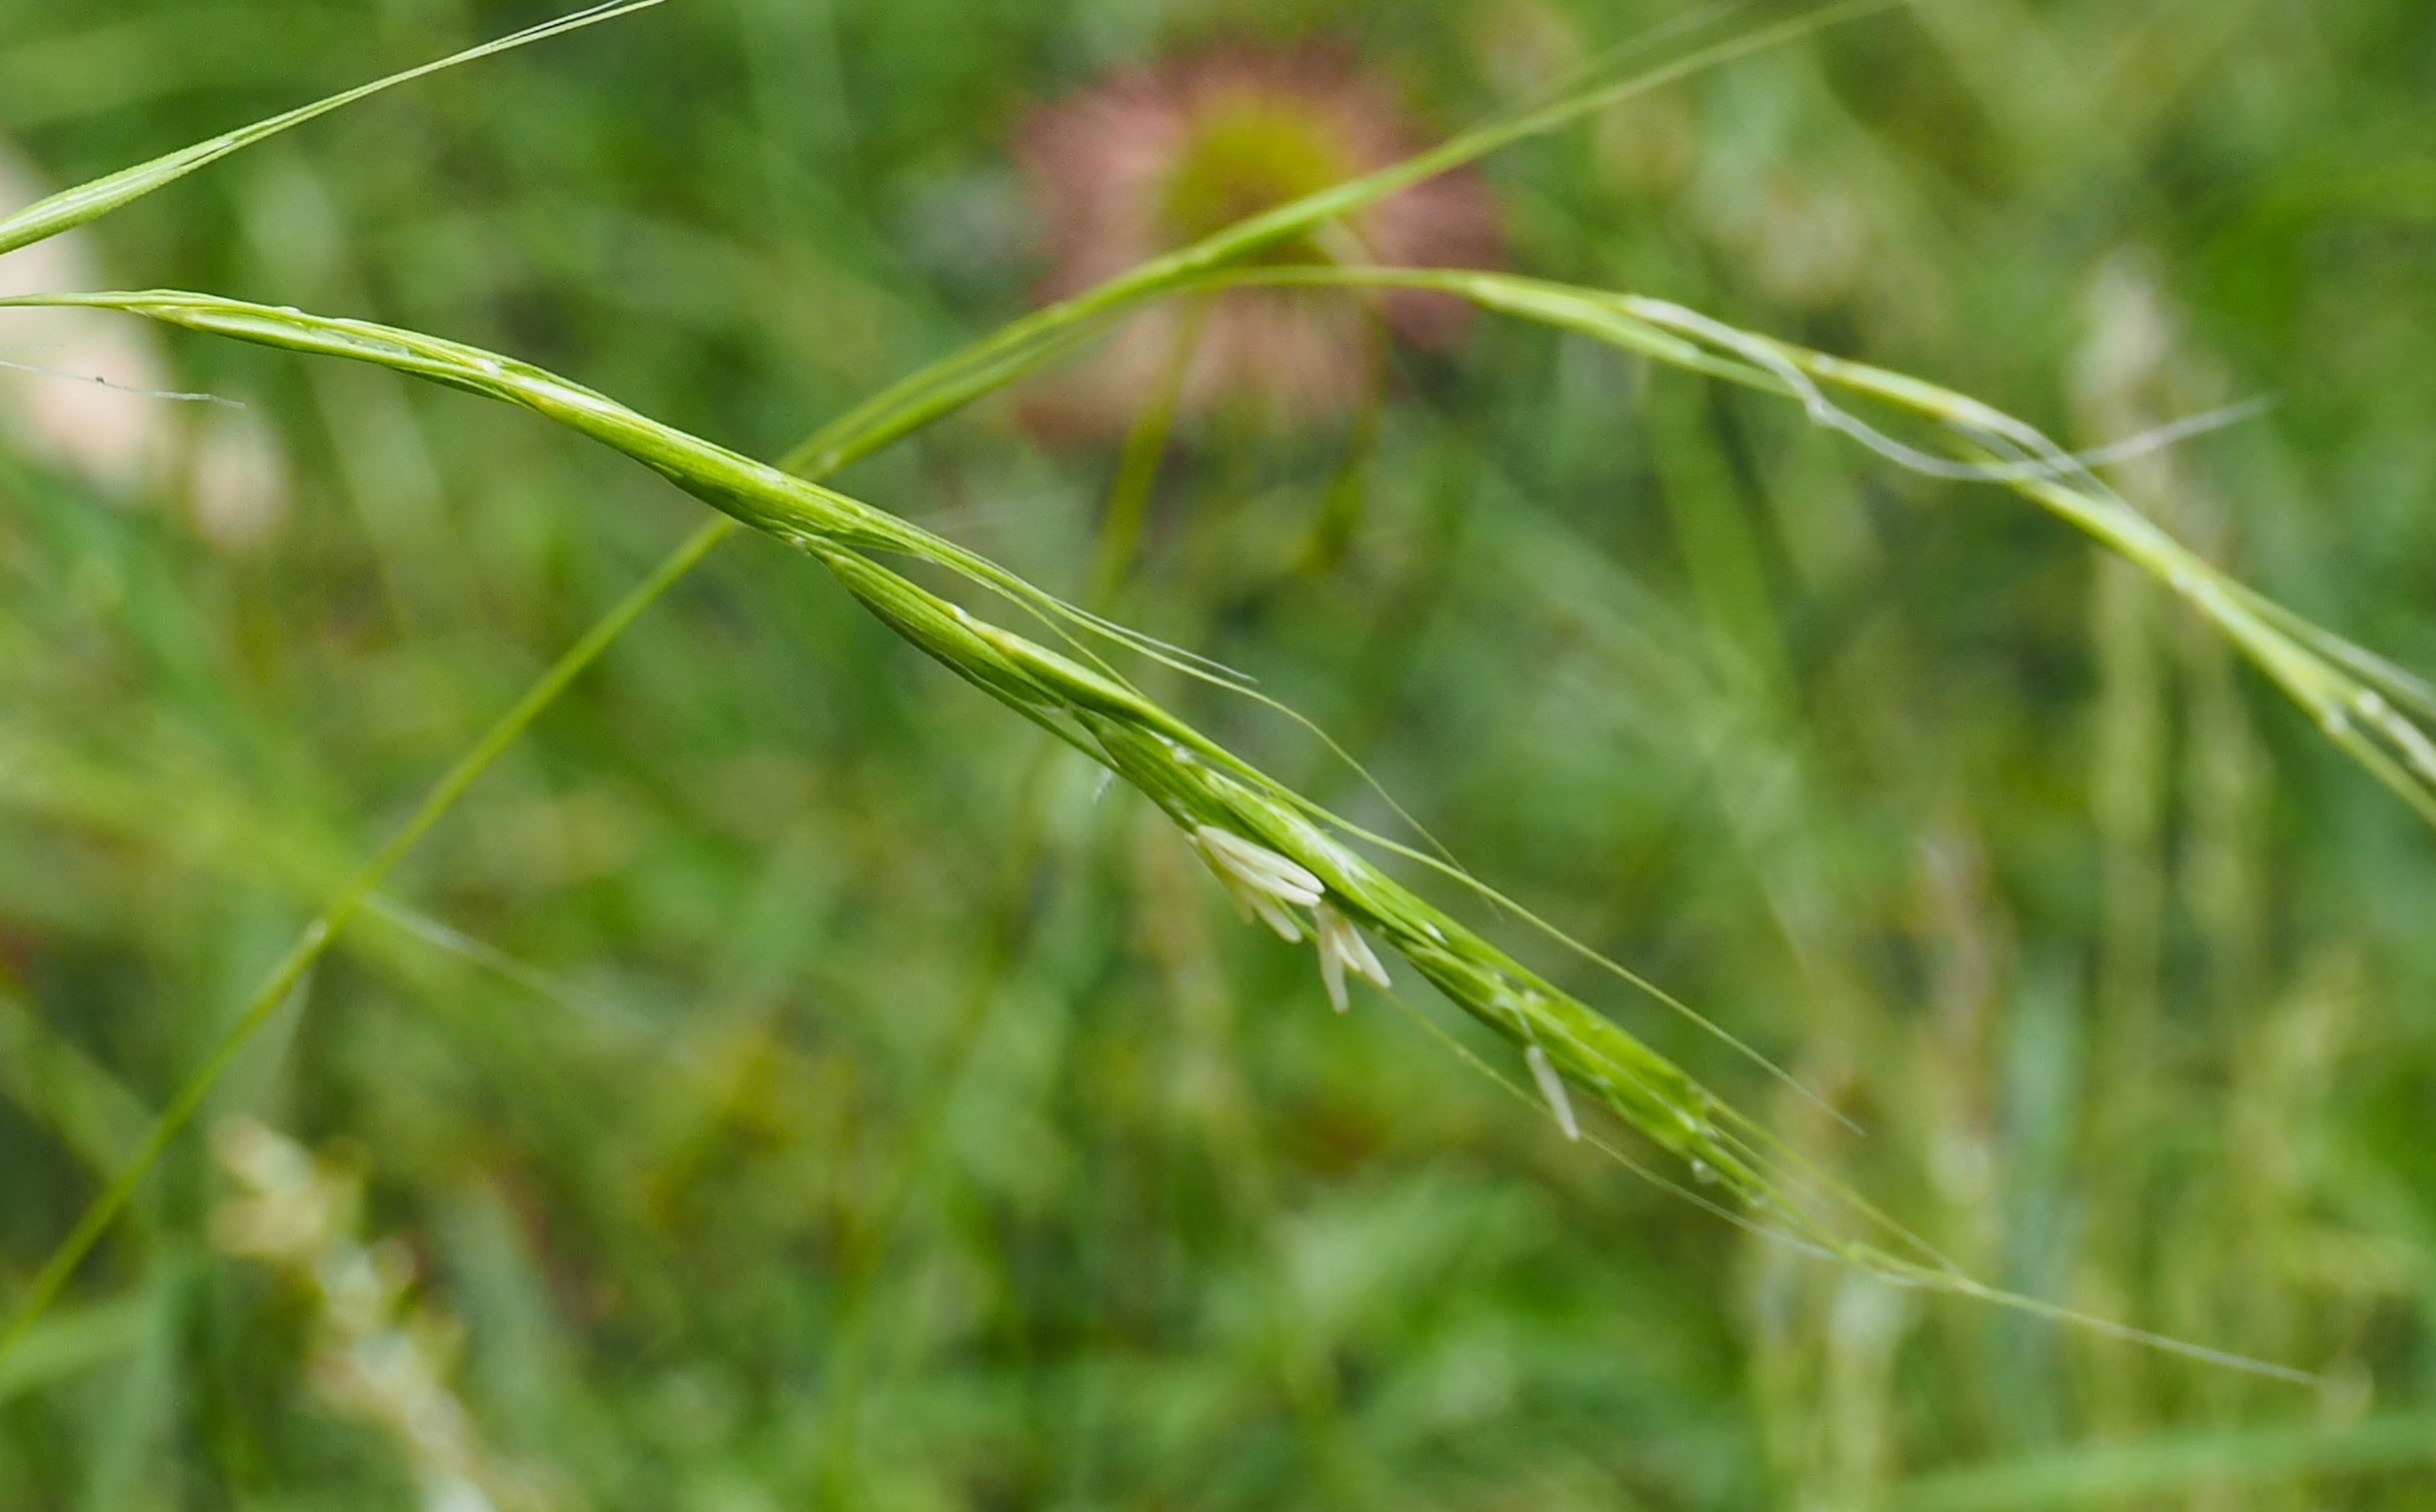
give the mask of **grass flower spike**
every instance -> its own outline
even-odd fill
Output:
[[[1536,1042],[1525,1047],[1524,1056],[1526,1065],[1538,1089],[1547,1102],[1551,1112],[1568,1140],[1577,1142],[1581,1136],[1579,1126],[1563,1081],[1543,1049]]]
[[[1341,1014],[1349,1005],[1344,980],[1346,969],[1384,989],[1390,985],[1386,970],[1355,924],[1322,901],[1314,907],[1316,941],[1324,985],[1333,1009]]]
[[[1289,943],[1302,938],[1299,920],[1289,908],[1319,906],[1324,887],[1315,875],[1287,857],[1206,822],[1191,832],[1190,840],[1221,881],[1247,921],[1256,916]]]

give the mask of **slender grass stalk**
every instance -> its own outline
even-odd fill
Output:
[[[664,0],[606,0],[587,9],[333,95],[307,105],[212,137],[152,160],[64,190],[0,220],[0,255],[59,234],[101,217],[218,160],[338,109],[423,77],[657,6]]]
[[[1101,608],[1130,571],[1145,529],[1151,496],[1167,451],[1184,385],[1210,310],[1206,304],[1188,313],[1174,335],[1153,389],[1126,435],[1086,580],[1085,603]]]

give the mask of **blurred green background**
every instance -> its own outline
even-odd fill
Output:
[[[1884,1284],[1752,1239],[1555,1134],[1373,993],[1331,1016],[1304,954],[1238,925],[1164,820],[903,646],[773,543],[733,542],[651,614],[486,777],[214,1095],[206,1121],[243,1166],[242,1114],[312,1149],[320,1174],[258,1160],[257,1202],[193,1132],[0,1380],[0,1508],[2415,1508],[2436,1505],[2436,837],[2149,584],[2004,494],[1899,477],[1766,398],[1721,392],[1546,333],[1475,321],[1457,349],[1400,357],[1369,419],[1195,426],[1170,448],[1124,618],[1241,668],[1340,737],[1473,868],[1762,1046],[1868,1129],[1857,1139],[1655,1006],[1535,955],[1992,1283],[2323,1376],[2299,1388]],[[1944,0],[1733,65],[1487,163],[1513,269],[1641,292],[1951,384],[2087,447],[2255,394],[2271,413],[2119,475],[2140,507],[2278,599],[2419,670],[2436,669],[2436,13],[2424,0]],[[0,389],[0,1301],[24,1282],[305,918],[479,730],[703,515],[661,482],[524,416],[373,373],[102,325],[111,371],[247,405],[73,407],[96,391],[9,370]],[[1010,142],[1028,110],[1126,66],[1221,45],[1326,40],[1447,132],[1684,8],[1549,0],[678,0],[645,16],[431,80],[277,140],[103,222],[50,278],[194,288],[388,321],[515,352],[736,448],[773,457],[862,394],[1026,309],[1046,263]],[[547,15],[491,0],[0,0],[0,137],[52,188]],[[857,468],[843,484],[1068,591],[1080,586],[1116,447],[1038,440],[997,400]],[[1291,726],[1188,684],[1158,691],[1316,798],[1373,819],[1381,805]],[[306,1273],[262,1206],[357,1188],[316,1233],[396,1286]],[[85,348],[0,320],[0,360],[97,372]]]

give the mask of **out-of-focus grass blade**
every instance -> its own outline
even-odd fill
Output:
[[[141,1294],[98,1304],[66,1310],[30,1330],[5,1360],[0,1360],[0,1401],[47,1385],[127,1353],[145,1334],[153,1308]]]
[[[0,984],[0,1095],[18,1104],[34,1120],[50,1128],[84,1165],[105,1175],[118,1167],[139,1144],[151,1114],[125,1085],[58,1034],[25,1001]]]
[[[134,1504],[139,1480],[151,1473],[174,1428],[182,1396],[184,1325],[194,1297],[194,1265],[184,1255],[173,1253],[160,1257],[150,1268],[142,1291],[142,1310],[130,1353],[121,1369],[86,1459],[86,1478],[79,1505],[91,1512],[110,1512]]]
[[[2379,1417],[2355,1423],[2270,1426],[2122,1444],[2105,1444],[1925,1476],[1889,1492],[1882,1504],[1890,1512],[2016,1512],[2127,1504],[2123,1498],[2138,1498],[2141,1505],[2161,1505],[2203,1487],[2253,1486],[2314,1476],[2357,1475],[2436,1466],[2436,1418],[2420,1413]]]
[[[609,0],[587,9],[357,87],[285,113],[216,136],[154,159],[55,194],[0,221],[0,255],[90,222],[219,159],[330,112],[412,80],[661,4],[664,0]]]

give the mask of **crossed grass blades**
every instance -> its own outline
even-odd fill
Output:
[[[1493,120],[1406,161],[1257,216],[1019,321],[872,397],[772,467],[674,429],[535,366],[421,333],[184,292],[26,295],[0,304],[104,307],[237,340],[372,364],[529,409],[644,463],[720,512],[560,659],[441,779],[420,807],[307,928],[21,1296],[0,1341],[3,1356],[49,1304],[250,1034],[308,981],[313,963],[370,900],[386,875],[512,741],[653,601],[740,525],[770,534],[812,555],[863,606],[932,658],[1126,780],[1165,811],[1245,910],[1289,938],[1314,937],[1330,998],[1343,1004],[1345,972],[1387,983],[1368,936],[1509,1042],[1567,1136],[1580,1136],[1568,1082],[1681,1164],[1696,1187],[1615,1155],[1734,1222],[1893,1280],[1993,1301],[2226,1364],[2306,1378],[1985,1288],[1797,1157],[1632,1035],[1394,879],[1351,847],[1360,841],[1442,872],[1579,951],[1589,952],[1448,862],[1351,826],[1258,770],[1145,696],[1089,647],[1097,641],[1258,699],[1221,669],[1092,615],[956,544],[814,481],[1073,350],[1146,301],[1256,283],[1429,288],[1622,347],[1656,361],[1793,398],[1812,419],[1919,473],[2002,484],[2072,523],[2188,601],[2376,776],[2436,823],[2436,747],[2410,716],[2436,717],[2436,690],[2221,575],[2131,508],[2076,459],[2024,424],[1934,385],[1771,341],[1661,301],[1500,275],[1353,267],[1237,268],[1245,257],[1418,181],[1632,95],[1897,2],[1853,0],[1721,37],[1722,9],[1636,44],[1677,48],[1669,62],[1614,80],[1628,53],[1606,58],[1573,89]],[[61,194],[0,222],[0,254],[90,221],[225,155],[398,82],[652,7],[661,0],[617,0],[221,136]],[[1025,612],[1066,645],[1063,651],[985,620],[873,559],[879,553],[923,560]],[[1933,453],[1872,424],[1830,392],[1928,427]],[[1618,965],[1591,957],[1680,1012],[1691,1011]]]

